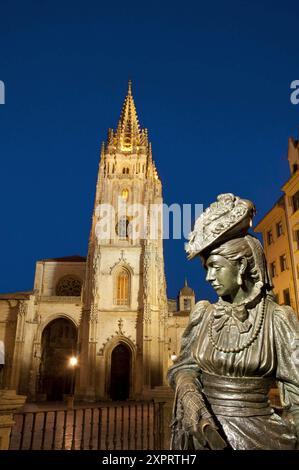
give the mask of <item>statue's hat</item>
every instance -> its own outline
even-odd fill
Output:
[[[188,242],[185,248],[189,259],[199,255],[203,255],[203,252],[207,251],[230,239],[238,237],[245,236],[252,224],[252,219],[255,214],[255,206],[251,201],[241,198],[230,193],[218,195],[217,201],[211,204],[197,219],[194,226],[194,230],[190,233]]]

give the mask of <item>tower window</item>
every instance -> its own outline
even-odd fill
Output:
[[[191,299],[188,299],[184,298],[183,300],[184,310],[191,310]]]
[[[120,239],[127,239],[129,234],[129,219],[125,216],[121,216],[118,221],[117,225],[116,226],[116,232]]]
[[[69,275],[60,279],[57,285],[56,290],[56,295],[59,296],[80,296],[81,294],[82,283],[81,280],[74,276]]]
[[[267,233],[267,241],[268,245],[271,245],[273,242],[273,235],[272,230],[269,230]]]
[[[293,175],[297,170],[298,172],[298,164],[296,163],[294,164],[293,165]]]
[[[126,201],[128,198],[129,193],[128,189],[123,189],[121,193],[121,195],[122,199]]]
[[[128,271],[124,268],[119,272],[118,273],[116,279],[116,294],[115,303],[118,305],[129,305],[129,292],[130,276]]]
[[[286,271],[287,269],[287,261],[285,253],[284,255],[280,256],[280,264],[281,272]]]

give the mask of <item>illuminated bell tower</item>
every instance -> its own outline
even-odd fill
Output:
[[[130,82],[116,131],[109,128],[107,141],[102,145],[93,214],[89,242],[85,282],[83,290],[83,305],[79,336],[79,364],[76,391],[78,397],[90,399],[115,399],[138,398],[149,395],[152,389],[163,384],[167,365],[166,361],[165,328],[167,313],[166,285],[165,281],[162,232],[162,214],[159,210],[154,217],[155,226],[159,228],[153,237],[150,225],[152,207],[160,207],[162,203],[162,186],[152,156],[151,144],[149,143],[147,129],[141,129],[139,124]],[[138,224],[135,216],[138,211]]]

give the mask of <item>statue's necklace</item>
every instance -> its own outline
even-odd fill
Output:
[[[261,329],[265,314],[265,297],[262,301],[262,309],[259,321],[255,330],[250,338],[245,342],[243,346],[236,348],[221,348],[216,342],[213,337],[213,326],[215,319],[214,315],[213,315],[211,320],[209,323],[208,331],[208,335],[209,339],[213,346],[213,347],[219,351],[226,353],[237,353],[243,351],[243,350],[248,348],[256,339]]]

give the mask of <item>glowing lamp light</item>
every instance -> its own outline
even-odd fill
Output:
[[[178,356],[174,353],[176,352],[173,352],[170,357],[171,357],[171,359],[174,363],[176,361],[177,357]]]
[[[78,364],[78,360],[77,357],[74,356],[70,358],[69,362],[72,367],[74,367]]]

